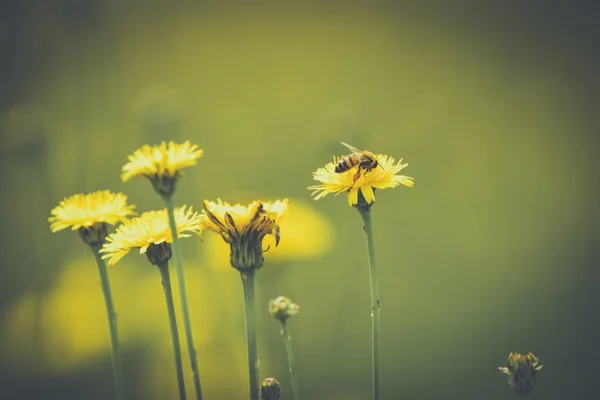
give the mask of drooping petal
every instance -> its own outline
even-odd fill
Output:
[[[363,196],[369,205],[375,201],[375,194],[373,189],[371,186],[365,185],[360,188],[363,195]]]
[[[348,201],[350,206],[356,205],[358,202],[358,187],[351,187],[349,191],[348,197]]]

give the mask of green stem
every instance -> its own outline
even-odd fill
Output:
[[[110,332],[110,342],[113,371],[115,386],[116,398],[119,400],[125,399],[123,383],[123,379],[122,364],[120,356],[117,323],[117,317],[112,297],[109,278],[106,265],[99,252],[101,246],[92,246],[91,249],[96,260],[100,276],[108,319]]]
[[[368,204],[367,206],[357,207],[361,216],[364,226],[364,230],[367,243],[370,281],[371,301],[372,333],[372,369],[373,391],[373,400],[379,400],[379,315],[380,311],[379,286],[378,274],[376,265],[373,234],[370,209],[372,207]]]
[[[259,400],[258,377],[258,358],[257,345],[256,328],[254,306],[254,283],[255,271],[240,271],[243,286],[245,309],[245,319],[249,376],[249,396],[250,400]]]
[[[299,400],[298,386],[296,377],[296,373],[294,361],[292,348],[291,337],[287,328],[286,320],[281,320],[282,328],[281,333],[284,339],[288,362],[290,377],[292,385],[292,400]]]
[[[197,354],[194,346],[193,337],[188,306],[184,271],[181,254],[174,213],[174,208],[171,196],[163,196],[166,205],[172,237],[173,237],[172,247],[174,254],[177,277],[179,285],[179,290],[181,307],[186,341],[191,367],[196,397],[197,400],[202,400],[202,395],[197,358]]]
[[[168,266],[168,262],[158,266],[162,279],[162,283],[165,295],[171,332],[174,355],[180,400],[186,400],[186,395],[182,363],[178,329],[177,326],[175,310],[174,305],[169,271]]]

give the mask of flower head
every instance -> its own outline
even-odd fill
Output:
[[[534,387],[536,383],[535,374],[544,367],[539,362],[537,357],[531,353],[524,355],[517,353],[510,353],[508,359],[508,367],[499,367],[499,370],[503,373],[509,376],[509,385],[519,396],[526,397]]]
[[[159,145],[154,146],[144,145],[128,157],[129,162],[124,165],[122,169],[122,180],[125,181],[137,176],[142,176],[150,179],[156,191],[162,195],[171,195],[174,190],[176,181],[181,177],[180,169],[190,166],[195,165],[198,159],[202,156],[204,151],[196,145],[193,145],[188,141],[182,144],[177,144],[173,142],[163,142]]]
[[[394,158],[386,155],[378,154],[376,157],[378,166],[368,171],[361,169],[360,174],[356,180],[354,179],[359,171],[359,165],[353,167],[344,172],[336,173],[336,166],[343,157],[334,157],[333,161],[327,164],[313,173],[314,180],[321,182],[321,184],[307,187],[314,192],[312,194],[317,201],[329,194],[338,194],[344,192],[348,192],[348,201],[350,206],[356,206],[359,202],[359,189],[366,203],[371,205],[375,200],[375,196],[374,189],[383,189],[396,187],[401,184],[408,187],[413,187],[414,183],[412,177],[396,174],[409,164],[402,164],[402,160],[395,162]]]
[[[106,235],[106,225],[114,225],[120,222],[124,222],[128,220],[130,216],[135,215],[133,210],[136,206],[127,204],[127,196],[121,193],[113,193],[107,190],[84,194],[76,194],[61,201],[60,204],[51,210],[51,216],[48,220],[50,223],[51,232],[56,232],[70,227],[73,230],[77,230],[81,238],[89,245],[98,245],[102,243]]]
[[[277,379],[271,377],[263,380],[261,384],[261,400],[279,400],[280,398],[281,386]]]
[[[107,237],[106,242],[100,252],[105,254],[101,257],[108,260],[107,265],[114,265],[131,250],[139,248],[140,254],[146,254],[152,263],[164,263],[171,257],[170,244],[173,239],[170,228],[167,211],[163,210],[144,212],[139,216],[120,226],[117,231]],[[175,209],[174,213],[179,238],[188,237],[192,233],[200,233],[200,214],[184,206]]]
[[[269,301],[269,313],[274,317],[279,320],[283,322],[288,318],[298,313],[300,308],[300,306],[296,304],[292,303],[290,299],[284,296],[278,296],[278,297]]]
[[[59,205],[52,209],[50,220],[52,233],[71,227],[72,230],[76,230],[82,227],[89,227],[97,223],[106,223],[110,225],[114,225],[118,223],[127,221],[130,216],[135,214],[134,210],[135,205],[127,205],[127,196],[121,193],[113,193],[107,190],[84,194],[76,194],[61,201]]]
[[[247,206],[237,204],[232,206],[218,198],[217,202],[205,201],[201,224],[201,230],[211,230],[221,235],[225,242],[230,244],[230,262],[233,267],[239,270],[255,270],[261,267],[264,262],[262,244],[263,238],[268,234],[274,235],[276,247],[280,239],[279,223],[288,205],[288,199],[280,200],[272,203],[256,201]]]

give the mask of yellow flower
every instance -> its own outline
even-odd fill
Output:
[[[88,228],[100,223],[104,223],[114,225],[120,222],[124,222],[128,220],[129,216],[135,215],[134,209],[135,205],[127,205],[127,196],[121,193],[113,193],[107,190],[84,194],[76,194],[63,200],[51,212],[51,216],[48,220],[51,224],[52,233],[71,227],[72,230],[77,230],[81,228]]]
[[[147,250],[153,245],[160,245],[164,243],[170,244],[173,239],[170,228],[167,211],[165,209],[157,211],[151,211],[142,213],[139,217],[134,218],[127,223],[120,226],[117,231],[107,237],[106,242],[100,252],[105,254],[101,257],[108,260],[107,264],[110,266],[115,264],[130,251],[134,249],[139,249],[141,254],[146,254]],[[184,206],[175,209],[174,211],[178,235],[181,238],[190,236],[190,233],[199,233],[200,229],[200,213],[193,212],[192,207],[188,209]],[[168,252],[167,261],[170,257],[170,247],[161,246],[163,251]]]
[[[174,190],[175,183],[180,176],[179,170],[186,167],[195,165],[198,159],[202,156],[204,151],[196,145],[193,145],[188,141],[182,144],[177,144],[173,142],[163,142],[159,145],[155,146],[144,145],[128,157],[129,162],[124,165],[122,169],[122,180],[126,181],[134,177],[139,176],[147,177],[151,180],[156,191],[163,195],[170,195]]]
[[[285,232],[285,240],[276,247],[276,240],[272,235],[268,235],[264,238],[262,248],[269,248],[269,260],[271,265],[275,264],[286,265],[293,261],[308,260],[315,260],[330,251],[335,235],[332,222],[324,215],[319,212],[312,204],[299,199],[289,199],[294,206],[285,210],[285,217],[279,222],[280,230]],[[209,266],[214,269],[222,269],[230,267],[228,244],[216,237],[207,237],[204,243],[205,249],[203,253]]]
[[[264,262],[262,244],[264,237],[268,234],[274,235],[276,247],[279,243],[280,237],[279,224],[288,205],[288,199],[280,200],[272,203],[256,201],[247,206],[237,204],[232,206],[218,198],[217,202],[204,201],[204,208],[201,223],[201,231],[211,230],[221,235],[225,242],[230,244],[230,262],[233,267],[239,270],[254,270],[260,268]]]
[[[509,386],[520,396],[527,397],[536,384],[535,374],[543,368],[536,356],[531,353],[524,355],[517,353],[510,353],[508,359],[508,367],[499,367],[499,370],[503,373],[509,376]]]
[[[409,164],[402,164],[402,160],[395,162],[394,158],[386,155],[379,154],[376,156],[379,165],[375,168],[367,172],[362,170],[359,178],[354,182],[354,176],[358,170],[358,165],[342,173],[335,173],[335,167],[341,158],[335,157],[333,161],[313,173],[313,179],[322,183],[319,185],[309,186],[308,189],[313,191],[312,195],[318,200],[324,197],[328,194],[338,194],[344,192],[348,192],[348,201],[350,206],[358,205],[359,193],[359,189],[368,204],[374,203],[375,199],[374,189],[383,189],[396,187],[401,184],[412,188],[414,184],[412,177],[396,174]]]

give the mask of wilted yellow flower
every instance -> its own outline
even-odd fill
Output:
[[[113,193],[107,190],[84,194],[76,194],[63,200],[51,212],[52,216],[48,219],[51,224],[51,229],[53,233],[71,227],[72,231],[84,227],[90,227],[99,223],[103,223],[114,225],[120,222],[124,222],[128,220],[129,216],[135,215],[134,209],[135,205],[127,205],[127,196],[121,193]]]
[[[331,248],[335,234],[332,222],[324,215],[315,208],[313,204],[299,199],[289,199],[293,206],[285,211],[285,217],[279,222],[280,230],[285,232],[285,240],[276,247],[276,239],[271,235],[267,235],[263,241],[263,248],[269,248],[269,260],[271,264],[283,264],[288,265],[290,261],[313,260],[326,254]],[[214,269],[220,269],[227,268],[230,264],[227,243],[215,237],[208,237],[204,243],[205,249],[204,254],[209,266]]]
[[[524,397],[528,396],[531,391],[534,387],[536,383],[535,374],[543,368],[536,356],[531,353],[524,355],[517,353],[510,353],[508,359],[508,367],[499,367],[499,370],[503,373],[509,376],[509,385],[518,395]]]
[[[380,154],[376,155],[378,166],[370,171],[366,172],[362,170],[359,178],[354,182],[354,177],[358,170],[358,165],[346,171],[339,173],[335,172],[336,165],[342,157],[334,157],[333,161],[313,173],[313,178],[322,184],[307,187],[314,192],[312,194],[317,201],[329,194],[338,194],[344,192],[348,192],[348,201],[350,206],[358,205],[359,193],[359,189],[368,204],[374,203],[375,199],[374,189],[383,189],[396,187],[401,184],[408,187],[413,187],[414,183],[412,177],[396,174],[409,164],[402,164],[402,159],[396,163],[393,157],[385,155]]]
[[[270,234],[275,237],[275,245],[278,245],[280,238],[279,223],[288,205],[288,199],[280,200],[272,203],[259,201],[254,201],[248,206],[237,204],[232,206],[218,198],[217,202],[204,201],[204,208],[201,222],[202,230],[211,230],[221,235],[225,242],[230,244],[230,262],[233,267],[239,270],[254,270],[260,268],[264,262],[262,244],[265,235]]]
[[[105,303],[98,287],[100,283],[94,259],[86,255],[65,261],[64,265],[42,294],[32,290],[21,293],[4,311],[0,317],[0,330],[2,357],[13,365],[30,373],[74,373],[97,358],[105,356],[110,349],[109,336],[105,319],[98,317],[104,314]],[[152,386],[152,393],[138,398],[171,399],[172,390],[177,391],[176,380],[165,372],[165,365],[170,365],[173,357],[169,327],[161,316],[165,311],[165,299],[157,294],[157,279],[155,272],[142,265],[134,264],[127,267],[112,269],[111,275],[114,300],[118,304],[119,338],[123,347],[127,348],[130,344],[144,346],[146,359],[139,367],[141,373],[153,373],[144,376],[146,380],[158,379],[161,370],[160,384]],[[245,362],[246,354],[243,341],[238,341],[233,328],[226,330],[222,326],[222,302],[219,307],[201,307],[191,314],[192,324],[204,327],[194,332],[195,345],[203,349],[203,359],[213,366],[207,370],[210,378],[218,379],[217,373],[224,376],[226,368],[237,384],[246,376]],[[190,304],[208,304],[217,297],[235,298],[239,285],[214,285],[209,271],[203,265],[195,264],[187,272]],[[182,358],[184,365],[189,363],[187,353],[183,351]],[[225,339],[226,349],[214,344]],[[178,281],[173,279],[173,291],[177,293]],[[241,383],[232,386],[239,390]],[[194,390],[190,379],[189,390]],[[219,398],[217,394],[206,398]],[[178,313],[178,323],[182,323]]]
[[[196,145],[193,145],[188,141],[182,144],[177,144],[173,142],[163,142],[159,145],[154,146],[144,145],[128,157],[129,162],[124,165],[122,169],[122,180],[125,181],[137,176],[142,176],[150,179],[156,191],[162,195],[171,195],[174,190],[174,186],[177,180],[181,175],[179,170],[185,167],[195,165],[198,159],[202,156],[204,151]]]
[[[108,260],[107,264],[110,266],[115,264],[130,251],[134,249],[139,249],[141,254],[145,254],[150,246],[172,243],[173,238],[171,233],[167,211],[164,209],[157,211],[151,211],[142,213],[139,217],[134,218],[127,223],[120,226],[117,231],[107,237],[106,242],[100,252],[105,254],[101,257]],[[191,236],[189,233],[199,233],[200,229],[200,214],[192,211],[192,207],[186,210],[186,206],[175,208],[174,212],[178,234],[180,238]],[[170,247],[161,246],[161,251],[166,252],[167,260],[170,258]]]

